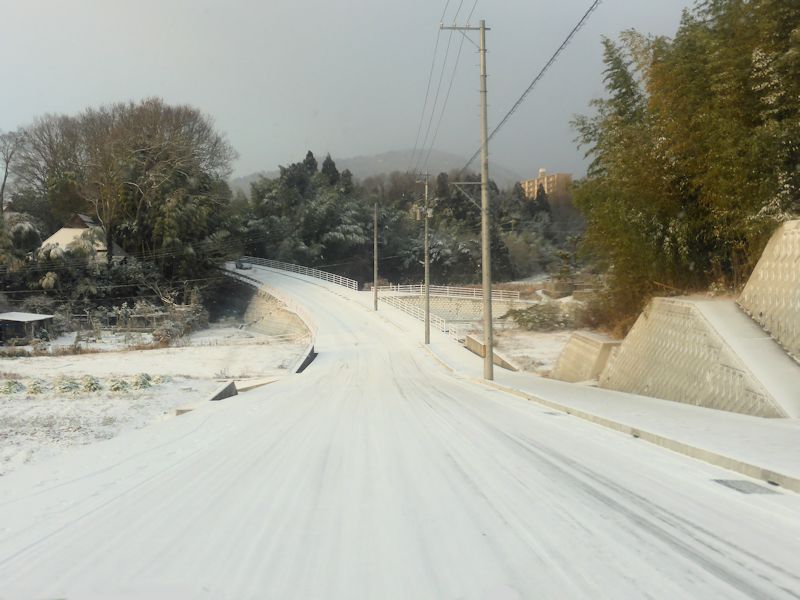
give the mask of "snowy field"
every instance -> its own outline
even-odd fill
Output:
[[[308,340],[294,331],[282,336],[270,336],[229,324],[198,331],[177,342],[177,347],[148,350],[125,350],[125,345],[144,341],[130,336],[105,334],[96,343],[106,351],[76,355],[5,358],[0,365],[0,475],[71,448],[110,438],[173,417],[175,408],[200,401],[209,395],[219,384],[220,379],[249,379],[284,375],[299,357]]]
[[[539,375],[546,376],[552,371],[559,356],[574,332],[570,330],[553,332],[540,332],[517,329],[501,329],[495,332],[494,339],[496,349],[511,359],[521,368],[525,371]]]

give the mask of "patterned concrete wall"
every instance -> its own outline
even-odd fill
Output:
[[[431,312],[447,320],[478,320],[482,319],[483,304],[481,299],[444,297],[445,296],[431,296],[430,302]],[[506,314],[510,309],[516,307],[514,302],[494,300],[492,304],[493,318],[498,318]],[[403,295],[397,297],[409,305],[424,309],[424,296]],[[525,305],[516,303],[517,308]]]
[[[611,355],[613,349],[619,346],[619,342],[602,335],[585,332],[576,332],[571,336],[549,377],[573,383],[598,379],[605,367]]]
[[[763,327],[794,357],[800,359],[800,220],[784,223],[771,239],[739,300],[740,306]]]
[[[787,413],[753,375],[704,316],[697,303],[691,299],[657,298],[648,306],[608,364],[600,379],[601,387],[712,408],[764,417],[786,417]]]

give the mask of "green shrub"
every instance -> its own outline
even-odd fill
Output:
[[[152,386],[152,379],[150,375],[146,373],[141,373],[134,376],[132,384],[133,388],[138,389],[143,389],[148,388]]]
[[[0,387],[0,394],[12,394],[24,392],[25,388],[19,381],[13,380],[6,380]]]
[[[113,392],[121,393],[129,390],[131,386],[129,382],[124,379],[120,378],[112,378],[109,384],[109,389]]]
[[[27,383],[27,393],[35,395],[42,394],[45,389],[45,385],[43,381],[39,379],[35,379]]]
[[[65,393],[70,393],[79,391],[81,387],[77,380],[64,376],[60,376],[54,383],[54,387],[58,392]]]
[[[537,331],[553,331],[567,329],[573,327],[574,322],[573,317],[569,311],[564,310],[562,304],[556,302],[546,301],[524,309],[512,310],[508,312],[507,317],[512,319],[521,327],[528,330]]]
[[[100,382],[97,378],[90,375],[85,375],[81,380],[81,389],[85,392],[94,392],[102,390],[102,386]]]

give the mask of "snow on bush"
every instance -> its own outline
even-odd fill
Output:
[[[168,343],[180,337],[182,332],[180,326],[173,321],[165,320],[160,326],[153,331],[153,337],[154,341],[162,343]]]
[[[45,385],[43,381],[39,379],[35,379],[27,383],[27,393],[35,395],[42,394],[45,390]]]
[[[88,393],[102,390],[102,386],[100,382],[96,377],[89,375],[85,375],[81,380],[81,390]]]
[[[58,392],[65,393],[72,393],[77,392],[81,389],[81,385],[74,379],[65,376],[61,376],[56,379],[54,383],[54,387]]]
[[[0,394],[14,394],[23,392],[25,389],[24,385],[18,381],[14,380],[6,380],[0,388]]]
[[[150,375],[146,373],[138,373],[133,379],[132,386],[136,389],[141,389],[148,388],[152,386],[152,379]]]
[[[109,387],[110,391],[121,393],[129,390],[130,386],[129,382],[124,379],[120,378],[114,378],[110,380]]]

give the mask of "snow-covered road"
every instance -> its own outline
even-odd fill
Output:
[[[172,420],[26,468],[0,480],[0,598],[207,598],[211,599],[366,598],[800,598],[800,496],[791,493],[743,494],[712,481],[743,477],[449,375],[420,348],[415,339],[353,300],[298,278],[255,268],[251,273],[301,300],[318,323],[317,360],[302,374]]]

